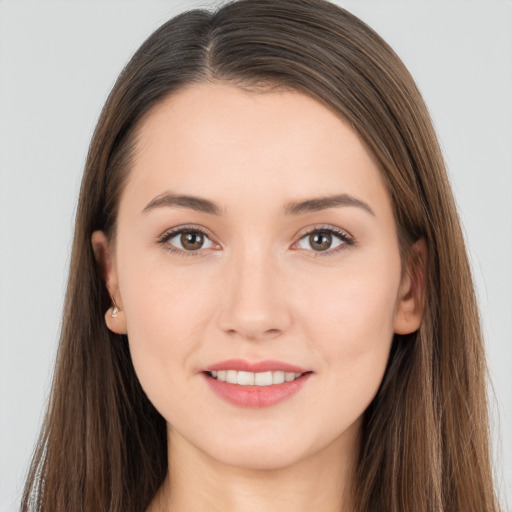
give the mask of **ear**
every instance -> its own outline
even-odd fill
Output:
[[[113,304],[105,313],[105,321],[108,328],[113,332],[119,334],[127,334],[126,319],[119,289],[114,255],[112,247],[103,231],[95,231],[92,235],[91,241],[96,261],[105,282]]]
[[[413,244],[400,287],[395,309],[394,324],[394,332],[397,334],[409,334],[419,329],[423,316],[425,304],[426,290],[427,245],[423,238]]]

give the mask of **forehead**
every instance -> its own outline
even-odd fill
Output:
[[[276,204],[287,200],[335,193],[362,194],[373,201],[387,200],[387,192],[376,161],[355,132],[338,116],[313,98],[295,91],[248,92],[227,84],[194,84],[171,95],[155,106],[143,120],[138,129],[136,149],[126,192],[130,197],[130,203],[143,207],[142,203],[170,190],[179,193],[193,193],[198,196],[213,197],[233,210],[235,203],[267,204],[274,198]]]

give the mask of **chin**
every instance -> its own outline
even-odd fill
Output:
[[[301,429],[296,426],[293,430],[289,428],[283,429],[262,428],[258,431],[242,429],[227,431],[225,435],[211,432],[200,437],[195,445],[204,455],[220,464],[247,470],[279,470],[294,466],[299,467],[301,462],[318,456],[320,461],[331,457],[333,451],[338,452],[348,439],[344,436],[344,432],[330,430],[313,432],[309,429]]]
[[[265,471],[283,469],[293,465],[306,456],[300,447],[297,448],[289,446],[277,451],[274,446],[268,445],[264,448],[252,446],[248,448],[242,448],[232,447],[228,450],[219,450],[219,454],[215,452],[210,455],[218,462],[225,465],[247,470],[258,470]]]
[[[204,456],[211,460],[224,465],[249,470],[275,470],[287,467],[308,456],[306,445],[301,437],[285,435],[281,432],[272,431],[272,429],[265,429],[259,433],[246,431],[241,434],[236,434],[233,429],[225,434],[213,430],[188,439],[189,443]]]

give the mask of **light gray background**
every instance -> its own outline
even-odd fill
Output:
[[[157,27],[179,11],[192,6],[206,6],[207,2],[149,0],[127,1],[48,1],[0,0],[0,511],[15,511],[23,479],[39,427],[50,381],[58,336],[78,188],[89,141],[101,107],[119,71],[142,41]],[[512,316],[512,3],[508,0],[393,1],[383,0],[354,0],[339,2],[374,27],[398,52],[416,79],[429,106],[442,143],[467,236],[482,312],[495,397],[492,402],[494,441],[498,479],[502,492],[512,502],[512,334],[508,325]]]

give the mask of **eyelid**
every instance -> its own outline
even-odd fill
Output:
[[[314,257],[321,256],[330,256],[338,254],[341,251],[354,245],[355,245],[355,239],[350,233],[343,229],[332,225],[319,225],[317,224],[309,228],[305,232],[300,235],[298,241],[293,245],[297,244],[306,237],[314,233],[320,233],[324,232],[332,234],[343,242],[339,246],[325,251],[307,251],[313,253]]]
[[[354,237],[345,230],[335,226],[321,224],[323,225],[315,225],[309,228],[299,236],[298,240],[294,243],[292,247],[298,244],[301,240],[310,235],[317,232],[324,232],[332,234],[343,242],[333,250],[319,251],[307,250],[307,252],[312,252],[315,257],[320,256],[328,256],[336,254],[340,251],[355,244]],[[213,243],[220,245],[209,233],[205,228],[195,225],[185,225],[166,230],[163,234],[158,237],[158,243],[164,246],[165,250],[177,254],[185,256],[205,256],[205,250],[200,249],[196,251],[187,251],[175,247],[167,243],[171,239],[185,231],[198,232],[207,238]]]
[[[316,224],[311,227],[305,228],[305,231],[298,237],[301,239],[310,234],[316,232],[320,232],[324,231],[328,232],[332,232],[336,234],[341,238],[345,238],[352,241],[354,238],[349,232],[339,227],[328,224]]]
[[[169,239],[169,237],[174,236],[184,231],[196,231],[201,233],[205,235],[213,241],[213,238],[207,230],[201,226],[197,225],[189,224],[184,225],[166,229],[162,234],[158,236],[158,240],[160,241],[165,239]]]
[[[205,250],[187,251],[175,247],[167,243],[171,239],[180,234],[187,231],[200,233],[214,243],[219,245],[206,229],[200,226],[194,225],[186,225],[173,228],[167,230],[157,238],[157,242],[164,247],[164,249],[172,253],[184,256],[205,256]]]

